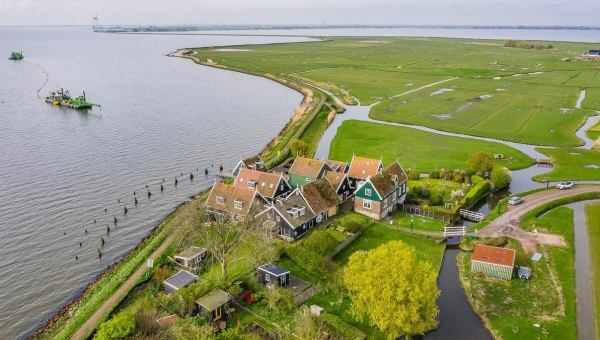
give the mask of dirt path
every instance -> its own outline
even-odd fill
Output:
[[[129,293],[140,277],[146,272],[146,267],[144,263],[143,265],[131,275],[128,280],[123,283],[100,307],[80,328],[70,339],[79,340],[85,339],[88,334],[92,331],[103,317],[112,310],[121,299]],[[161,255],[165,250],[179,234],[183,229],[184,225],[181,225],[167,237],[161,245],[148,257],[154,259]]]
[[[484,237],[492,237],[507,236],[518,240],[521,244],[525,252],[532,253],[536,251],[536,244],[561,245],[565,245],[563,238],[557,235],[527,232],[520,228],[520,221],[523,215],[536,208],[542,205],[561,198],[592,192],[600,192],[600,186],[590,185],[579,185],[572,189],[562,190],[555,190],[539,192],[525,197],[525,202],[516,206],[510,206],[508,211],[494,220],[484,228],[478,232],[477,236]]]

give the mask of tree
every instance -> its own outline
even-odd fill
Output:
[[[503,188],[508,186],[512,180],[511,176],[509,173],[507,168],[503,167],[494,167],[494,169],[492,170],[490,178],[493,183],[495,188]]]
[[[395,339],[403,334],[407,336],[422,334],[436,326],[436,318],[439,312],[435,302],[439,294],[436,284],[436,273],[428,262],[417,261],[415,249],[400,241],[391,241],[367,253],[363,252],[355,252],[350,258],[348,264],[344,270],[344,281],[348,290],[348,294],[352,301],[350,312],[358,321],[363,321],[366,315],[371,323],[388,335],[388,339]]]
[[[553,49],[553,45],[551,44],[550,43],[547,47],[547,49]]]
[[[324,340],[328,339],[329,334],[328,334],[326,325],[324,323],[323,319],[316,317],[311,314],[310,309],[306,306],[302,306],[298,311],[294,317],[293,322],[294,327],[293,332],[299,339],[306,340]]]
[[[196,300],[211,291],[215,285],[210,281],[208,282],[197,282],[185,287],[180,288],[175,292],[168,295],[159,295],[158,300],[170,311],[184,318],[190,316],[196,307]]]
[[[296,156],[304,156],[308,150],[309,146],[309,145],[301,140],[297,139],[293,141],[292,141],[290,146],[292,151],[292,154]]]
[[[228,282],[228,267],[232,264],[250,258],[266,260],[264,255],[268,253],[267,249],[271,244],[270,239],[266,239],[260,231],[260,227],[258,222],[250,217],[255,215],[256,211],[250,211],[247,218],[242,221],[237,221],[228,216],[224,216],[223,221],[214,221],[209,224],[202,223],[198,226],[201,243],[208,251],[212,259],[220,264],[222,277],[223,282]],[[243,251],[239,248],[243,246]],[[200,214],[204,214],[201,210]]]
[[[477,173],[484,174],[485,172],[489,172],[493,169],[494,165],[489,155],[482,151],[478,151],[477,153],[470,155],[466,163],[469,168],[477,172]]]

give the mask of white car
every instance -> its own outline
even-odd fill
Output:
[[[507,203],[510,205],[517,205],[522,203],[525,201],[522,198],[515,196],[509,199]]]
[[[564,189],[568,189],[573,188],[574,184],[572,183],[574,182],[568,181],[564,182],[561,182],[556,185],[556,188],[561,190]]]

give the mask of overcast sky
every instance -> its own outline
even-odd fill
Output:
[[[91,23],[91,13],[98,13],[101,25],[192,24],[354,24],[434,24],[457,25],[465,24],[486,25],[599,25],[600,0],[390,0],[185,0],[0,0],[0,26],[9,25],[83,25]]]

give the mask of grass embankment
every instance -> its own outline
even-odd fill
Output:
[[[544,182],[548,177],[551,181],[572,180],[600,180],[600,152],[592,150],[579,149],[573,148],[557,148],[553,149],[541,148],[535,149],[554,160],[554,168],[548,173],[534,176],[533,179],[540,182]]]
[[[418,260],[430,262],[437,271],[441,265],[445,245],[436,243],[434,239],[430,239],[425,237],[391,229],[376,223],[363,230],[361,236],[334,257],[334,261],[341,266],[347,265],[350,256],[357,251],[368,251],[386,243],[390,241],[401,240],[407,244],[415,248]],[[305,302],[304,304],[308,306],[315,304],[321,306],[327,312],[335,315],[345,322],[357,328],[367,334],[367,339],[386,339],[386,336],[365,322],[358,322],[349,313],[351,302],[348,297],[340,297],[340,295],[327,292],[319,292]],[[292,275],[300,274],[298,276],[310,282],[317,283],[319,282],[318,278],[312,277],[301,271],[291,269],[284,266],[291,266],[287,259],[288,262],[280,262],[284,268],[291,270]],[[401,225],[404,228],[410,228],[410,220]]]
[[[328,118],[329,114],[331,113],[331,109],[327,106],[324,105],[319,112],[302,133],[299,138],[299,139],[308,144],[308,149],[305,156],[310,158],[314,156],[318,143],[320,139],[326,130],[329,125]]]
[[[600,247],[600,203],[585,204],[585,209],[588,239],[590,256],[591,276],[596,324],[596,339],[600,339],[600,330],[597,329],[600,324]]]
[[[487,278],[470,272],[470,263],[471,253],[460,254],[458,259],[461,281],[466,294],[477,314],[481,316],[495,338],[510,339],[535,339],[539,338],[572,339],[577,338],[575,294],[573,211],[568,208],[560,207],[551,211],[542,218],[532,217],[523,219],[524,224],[535,224],[539,230],[563,236],[568,246],[564,247],[539,246],[538,251],[544,255],[539,262],[531,261],[530,255],[524,253],[517,241],[509,239],[507,247],[517,250],[515,264],[531,268],[533,272],[531,279],[525,282],[518,279],[507,281]]]
[[[355,96],[364,106],[380,100],[385,100],[371,110],[371,118],[420,125],[454,132],[510,140],[537,145],[576,146],[582,142],[573,135],[585,117],[594,114],[600,107],[598,96],[600,88],[596,81],[599,71],[597,62],[561,62],[562,58],[573,58],[572,52],[589,49],[589,43],[552,42],[554,50],[531,50],[504,48],[501,41],[462,39],[435,38],[421,39],[397,37],[335,37],[326,41],[283,44],[238,46],[247,51],[231,52],[197,49],[199,58],[210,59],[219,64],[257,74],[271,74],[290,79],[297,77],[314,86],[322,86],[337,95],[349,105]],[[394,98],[389,97],[453,77],[461,78]],[[583,86],[588,91],[580,109],[575,109],[575,103]]]
[[[426,132],[410,128],[360,121],[351,120],[343,122],[331,144],[331,149],[329,158],[348,162],[352,157],[352,153],[355,152],[362,156],[378,159],[383,156],[384,165],[394,162],[398,156],[405,169],[409,168],[423,172],[444,169],[450,170],[467,168],[466,161],[470,155],[482,150],[492,156],[496,154],[503,154],[506,160],[494,160],[495,164],[506,167],[512,170],[530,167],[534,162],[530,157],[515,149],[499,143],[449,136]],[[507,159],[513,156],[513,160]]]
[[[166,239],[169,233],[176,229],[182,222],[183,210],[196,208],[197,201],[193,201],[184,204],[159,224],[153,233],[148,237],[136,248],[106,272],[84,292],[79,300],[74,301],[72,305],[68,307],[68,311],[49,322],[49,326],[34,337],[38,339],[69,339],[114,292],[127,280]],[[105,321],[111,311],[107,311],[107,315],[103,317]]]

